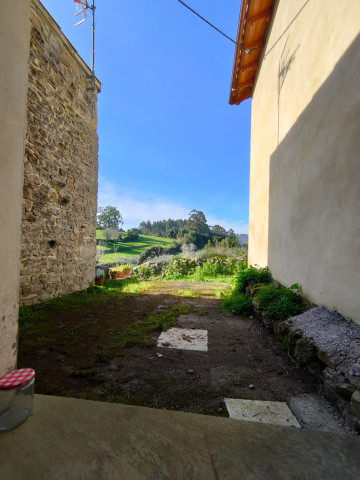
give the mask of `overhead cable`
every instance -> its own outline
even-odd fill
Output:
[[[197,16],[206,23],[213,28],[219,33],[246,52],[247,54],[251,55],[251,50],[248,49],[239,44],[234,40],[211,23],[202,16],[197,12],[181,0],[178,0],[179,2]]]

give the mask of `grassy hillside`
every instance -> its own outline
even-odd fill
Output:
[[[99,263],[105,263],[116,262],[118,257],[127,257],[129,258],[140,255],[143,251],[152,246],[158,245],[166,247],[175,240],[169,238],[157,237],[143,235],[139,235],[139,239],[137,241],[127,242],[120,242],[114,241],[105,242],[102,230],[97,230],[96,233],[97,239],[103,240],[103,245],[97,245],[97,253],[104,252],[104,253],[98,260]]]

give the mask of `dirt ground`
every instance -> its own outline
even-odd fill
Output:
[[[42,346],[38,340],[33,346],[29,341],[25,349],[20,335],[18,368],[29,367],[36,369],[36,393],[83,398],[222,416],[227,416],[223,398],[236,398],[281,401],[288,401],[292,396],[318,392],[319,387],[318,380],[293,363],[289,358],[281,342],[250,317],[228,316],[220,309],[220,300],[214,297],[217,286],[177,282],[166,282],[166,287],[159,284],[157,290],[150,293],[127,297],[54,313],[48,318],[49,328]],[[151,346],[125,348],[114,358],[107,358],[104,351],[118,331],[131,323],[140,321],[154,311],[166,311],[179,304],[202,308],[203,315],[192,313],[178,317],[178,327],[208,330],[209,347],[208,352],[181,350]],[[180,289],[192,290],[205,296],[184,298],[173,294]],[[148,335],[156,340],[161,332],[157,331]]]

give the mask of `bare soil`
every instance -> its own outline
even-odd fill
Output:
[[[319,384],[317,379],[292,362],[282,344],[269,331],[249,317],[228,316],[221,310],[220,300],[213,297],[216,285],[175,282],[166,282],[151,293],[117,299],[53,313],[48,319],[48,329],[43,342],[24,342],[19,338],[19,367],[30,367],[36,369],[36,393],[91,399],[222,416],[227,416],[224,397],[280,401],[289,401],[291,396],[318,392]],[[180,303],[207,310],[205,315],[191,314],[179,316],[178,327],[208,330],[209,350],[205,352],[138,346],[123,349],[118,356],[109,359],[104,353],[118,331],[134,322],[138,322],[154,311],[165,311]],[[173,294],[180,289],[192,290],[205,296],[199,298],[183,298]],[[156,340],[161,331],[151,332],[148,336]]]

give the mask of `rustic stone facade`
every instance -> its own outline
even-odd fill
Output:
[[[40,302],[52,297],[86,288],[94,281],[95,272],[98,147],[96,101],[100,85],[96,79],[94,95],[91,89],[91,71],[79,56],[47,11],[38,0],[32,0],[31,13],[31,36],[29,66],[28,113],[24,173],[20,302],[24,305]]]

